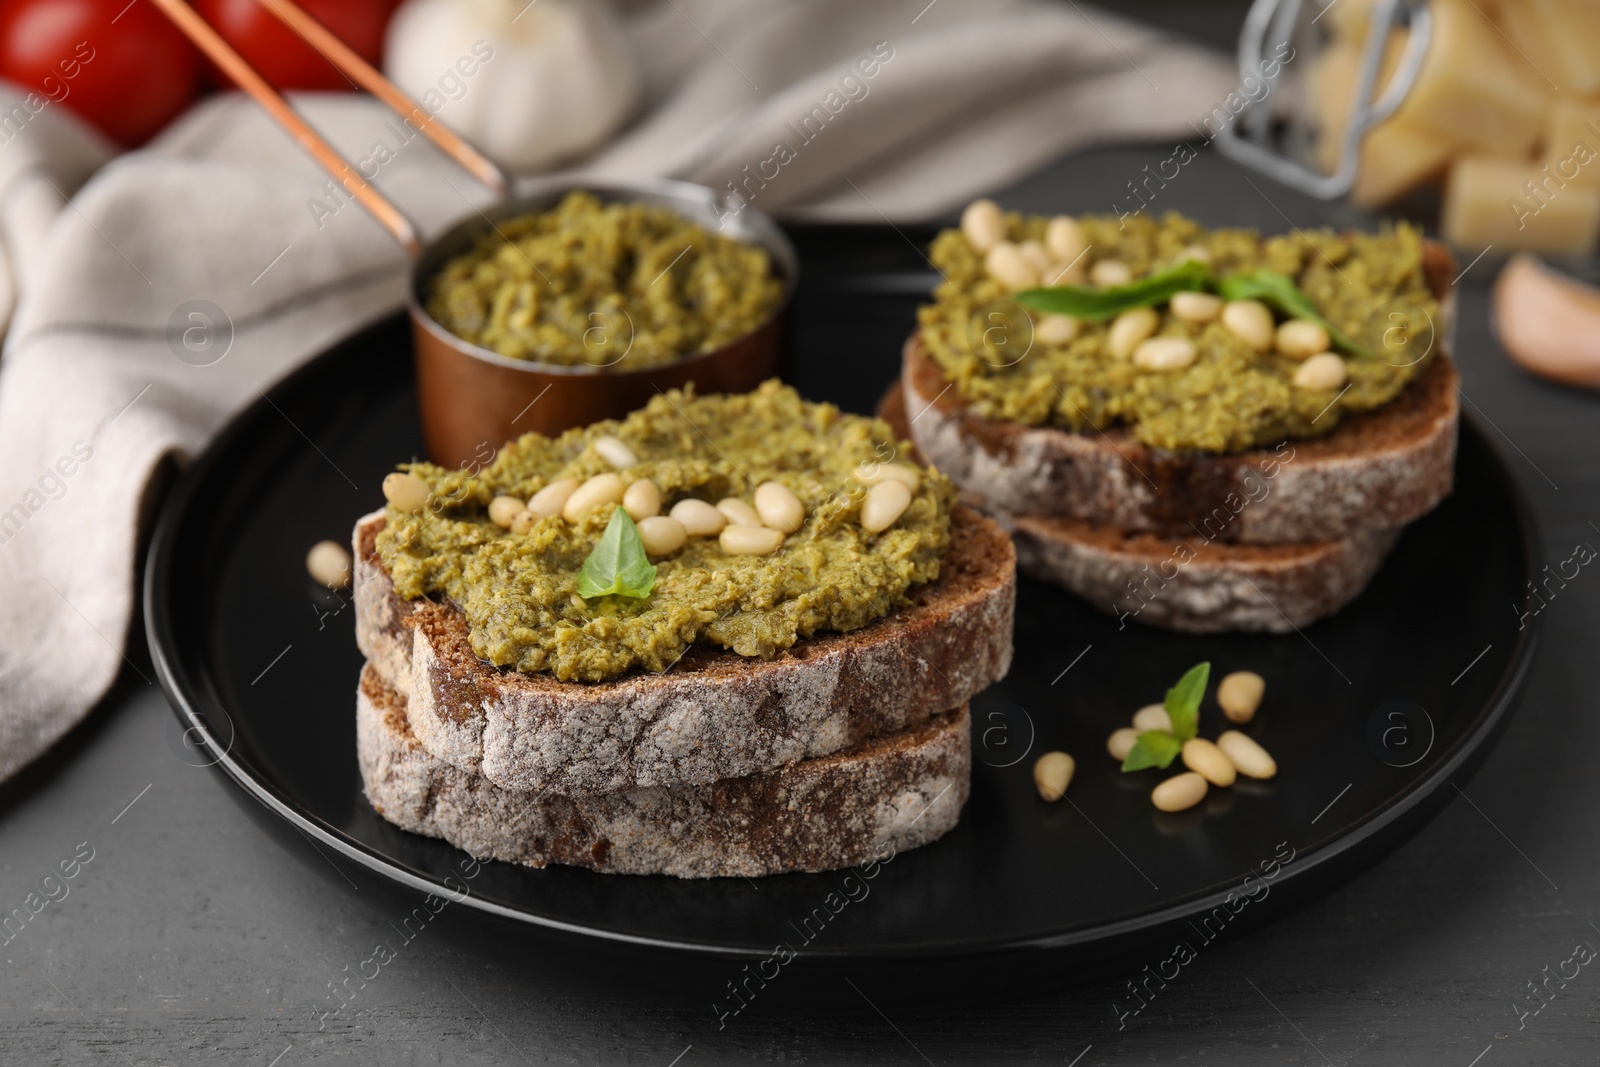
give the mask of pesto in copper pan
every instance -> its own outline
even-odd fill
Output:
[[[776,309],[783,290],[764,249],[713,233],[668,209],[645,203],[603,203],[591,193],[569,193],[554,209],[501,222],[470,251],[450,260],[430,283],[424,300],[428,314],[448,331],[472,343],[510,358],[549,363],[630,369],[661,364],[727,344],[761,325]]]

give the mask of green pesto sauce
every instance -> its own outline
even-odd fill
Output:
[[[472,250],[449,261],[430,284],[426,312],[452,334],[507,357],[548,363],[629,369],[665,363],[727,344],[760,326],[774,311],[784,290],[763,249],[712,233],[666,208],[643,203],[603,203],[590,193],[572,192],[554,210],[504,221]]]
[[[1403,223],[1379,233],[1347,235],[1319,229],[1263,239],[1252,229],[1209,229],[1173,213],[1159,219],[1086,216],[1077,219],[1090,248],[1083,264],[1109,259],[1127,262],[1135,280],[1175,264],[1182,249],[1197,245],[1210,251],[1218,277],[1264,268],[1292,277],[1328,321],[1378,354],[1346,357],[1350,386],[1343,394],[1295,389],[1290,381],[1299,363],[1271,352],[1257,355],[1216,321],[1197,327],[1182,322],[1161,306],[1159,335],[1191,338],[1199,354],[1189,368],[1166,372],[1145,371],[1111,356],[1105,343],[1111,322],[1085,323],[1074,341],[1052,345],[1036,339],[1020,360],[1004,347],[1007,331],[988,328],[1011,323],[1009,341],[1028,334],[1025,311],[1010,301],[1005,288],[988,277],[981,256],[957,229],[944,231],[933,241],[931,257],[945,279],[918,314],[922,336],[930,355],[976,412],[988,419],[1085,431],[1123,425],[1148,446],[1175,452],[1228,453],[1328,433],[1348,414],[1372,410],[1391,401],[1426,368],[1439,309],[1423,278],[1421,232]],[[1044,240],[1048,217],[1007,215],[1009,241]]]
[[[415,516],[390,509],[376,545],[401,597],[444,596],[465,612],[474,653],[491,663],[529,672],[548,671],[562,681],[599,682],[638,667],[659,673],[671,667],[692,643],[720,646],[744,656],[769,658],[815,632],[857,630],[907,603],[909,589],[938,577],[956,491],[945,477],[928,469],[901,520],[880,535],[868,535],[858,523],[865,488],[853,474],[858,463],[903,462],[907,450],[881,420],[843,414],[831,405],[809,403],[775,380],[746,395],[693,396],[692,391],[664,393],[626,418],[567,432],[555,440],[531,433],[503,447],[490,464],[471,474],[423,463],[402,467],[429,484],[438,503]],[[751,500],[755,486],[770,479],[784,483],[806,508],[807,522],[771,557],[728,556],[715,538],[691,538],[678,554],[655,561],[659,569],[652,593],[643,600],[611,595],[584,602],[576,593],[579,569],[605,530],[612,508],[597,509],[573,525],[558,517],[540,519],[525,536],[492,525],[487,507],[498,493],[526,500],[552,480],[589,477],[612,470],[592,446],[605,433],[621,439],[641,461],[622,473],[625,479],[652,478],[662,490],[664,514],[682,498]]]

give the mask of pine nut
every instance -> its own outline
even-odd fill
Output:
[[[1226,303],[1221,312],[1222,325],[1253,350],[1257,352],[1266,352],[1272,348],[1275,336],[1275,329],[1272,314],[1265,304],[1255,300],[1243,300]]]
[[[527,510],[539,517],[551,517],[561,514],[569,499],[581,484],[576,478],[567,478],[553,482],[534,494],[527,504]]]
[[[495,525],[504,528],[509,529],[513,520],[517,514],[525,509],[527,505],[520,499],[506,495],[497,495],[491,500],[488,510],[488,516]]]
[[[1086,241],[1076,220],[1068,216],[1060,215],[1052,218],[1047,226],[1045,243],[1051,255],[1064,264],[1073,263],[1082,255],[1086,246]]]
[[[513,517],[510,529],[512,533],[519,536],[528,534],[541,518],[547,517],[531,510],[523,510]]]
[[[1220,298],[1212,294],[1193,291],[1183,291],[1173,295],[1169,302],[1169,307],[1173,315],[1182,321],[1194,325],[1204,324],[1216,319],[1222,310],[1223,303]]]
[[[1038,282],[1038,273],[1017,245],[1003,241],[990,249],[985,258],[985,269],[989,275],[1008,289],[1014,291],[1035,287]]]
[[[1139,735],[1139,731],[1130,727],[1124,727],[1113,732],[1109,737],[1107,743],[1107,751],[1119,763],[1125,761],[1137,742]]]
[[[863,462],[854,469],[854,478],[862,484],[870,487],[886,480],[898,481],[906,485],[913,492],[920,486],[921,472],[914,467],[905,464],[889,463]]]
[[[624,469],[638,464],[639,460],[631,448],[614,436],[606,435],[596,439],[593,443],[596,452],[606,462],[616,469]]]
[[[1290,358],[1304,360],[1316,354],[1328,351],[1331,343],[1328,331],[1318,323],[1300,319],[1291,319],[1278,326],[1275,339],[1277,351]]]
[[[1197,354],[1195,346],[1188,338],[1164,336],[1151,338],[1142,342],[1134,351],[1132,359],[1135,365],[1144,370],[1157,371],[1179,370],[1189,366],[1194,362]]]
[[[1341,357],[1331,352],[1323,352],[1308,359],[1297,369],[1293,377],[1293,384],[1298,388],[1309,391],[1328,391],[1340,388],[1347,380],[1348,372],[1345,362]]]
[[[399,472],[393,472],[385,476],[382,485],[382,491],[388,503],[398,511],[414,514],[419,513],[427,507],[431,494],[428,484],[413,475]]]
[[[1152,800],[1156,808],[1165,812],[1178,812],[1193,807],[1203,799],[1208,791],[1208,782],[1202,775],[1192,772],[1186,772],[1165,780],[1152,791]]]
[[[1076,339],[1081,330],[1081,321],[1068,315],[1050,314],[1042,317],[1035,325],[1034,334],[1039,341],[1049,344],[1066,344]]]
[[[1264,678],[1255,672],[1242,671],[1230,673],[1220,681],[1217,691],[1217,700],[1226,718],[1232,722],[1242,724],[1250,722],[1255,716],[1264,694]]]
[[[315,543],[308,552],[306,562],[308,573],[319,584],[332,589],[346,588],[350,582],[352,562],[350,552],[342,545],[330,539]]]
[[[1041,284],[1050,287],[1068,285],[1083,285],[1087,280],[1087,271],[1081,260],[1064,262],[1060,261],[1052,261],[1046,270],[1041,273]]]
[[[1036,761],[1033,770],[1035,784],[1040,797],[1047,802],[1056,802],[1065,794],[1075,771],[1075,762],[1069,754],[1057,750],[1045,754]]]
[[[969,204],[963,212],[960,226],[965,237],[978,252],[985,253],[1006,238],[1006,223],[1003,212],[992,199],[978,199]]]
[[[1125,285],[1132,281],[1132,270],[1126,263],[1116,260],[1101,260],[1092,266],[1089,273],[1090,280],[1095,285],[1101,287],[1111,287]]]
[[[567,498],[560,514],[569,522],[577,522],[586,514],[601,507],[620,504],[625,494],[626,486],[620,475],[613,473],[607,473],[592,477],[576,488]]]
[[[659,515],[661,508],[661,493],[659,487],[651,479],[638,479],[629,484],[622,499],[623,507],[636,522]]]
[[[805,511],[799,499],[787,486],[775,481],[769,481],[758,486],[754,493],[755,508],[763,525],[788,533],[799,530],[805,521]]]
[[[1210,784],[1220,787],[1228,787],[1234,784],[1237,772],[1235,766],[1215,743],[1201,738],[1192,738],[1184,743],[1181,752],[1184,765],[1205,778]]]
[[[748,555],[765,556],[776,552],[783,544],[786,536],[782,531],[759,525],[730,524],[722,530],[719,539],[722,550],[729,555]]]
[[[861,525],[870,534],[877,534],[893,526],[907,508],[911,499],[911,490],[900,481],[885,480],[871,487],[861,506]]]
[[[1132,723],[1134,729],[1141,733],[1149,730],[1166,731],[1172,730],[1172,724],[1169,714],[1162,704],[1151,704],[1142,708],[1133,716]]]
[[[1023,257],[1034,269],[1036,273],[1041,276],[1051,269],[1052,264],[1050,256],[1042,243],[1036,240],[1027,240],[1017,246]]]
[[[682,548],[688,536],[684,525],[676,519],[667,516],[653,515],[638,521],[638,532],[647,554],[658,557],[670,555]]]
[[[1237,731],[1225,731],[1217,738],[1217,745],[1233,763],[1240,774],[1257,779],[1270,779],[1277,774],[1277,765],[1270,755],[1252,737]]]
[[[1159,325],[1159,315],[1152,308],[1142,307],[1123,312],[1114,319],[1108,332],[1107,342],[1110,353],[1115,359],[1127,359],[1141,343],[1154,335]]]
[[[742,500],[735,498],[724,498],[717,503],[716,507],[732,525],[756,526],[763,525],[759,515],[751,505]]]
[[[1211,265],[1214,261],[1214,256],[1208,248],[1198,245],[1189,245],[1179,251],[1175,257],[1174,262],[1179,264],[1192,260],[1203,265]]]
[[[686,499],[680,501],[671,508],[669,515],[683,525],[689,537],[707,537],[717,535],[727,524],[727,517],[710,503],[697,499]]]

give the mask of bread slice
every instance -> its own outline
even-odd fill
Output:
[[[848,748],[865,740],[905,730],[968,699],[1005,674],[1011,661],[1016,557],[1006,533],[975,511],[960,506],[952,516],[951,541],[937,581],[911,590],[911,604],[856,632],[817,634],[770,660],[746,658],[726,650],[695,646],[665,674],[636,672],[605,682],[583,685],[491,666],[471,652],[465,616],[452,604],[399,598],[374,548],[383,513],[363,517],[354,532],[357,643],[387,683],[409,699],[411,730],[430,754],[508,789],[575,795],[605,794],[647,786],[701,784],[777,768]]]
[[[1200,538],[1176,538],[1148,533],[1134,534],[1068,519],[1014,517],[995,512],[996,519],[1013,534],[1020,572],[1062,586],[1125,623],[1132,620],[1172,630],[1197,633],[1243,631],[1289,632],[1339,611],[1365,588],[1397,541],[1399,529],[1360,530],[1335,541],[1274,545],[1225,544]]]
[[[1082,434],[1055,427],[994,422],[973,414],[913,333],[903,351],[903,378],[910,433],[922,456],[962,487],[1010,514],[1063,516],[1132,531],[1151,531],[1247,543],[1272,544],[1336,540],[1358,530],[1401,526],[1431,511],[1451,490],[1459,415],[1458,374],[1445,352],[1437,351],[1428,369],[1391,403],[1373,411],[1347,417],[1327,436],[1293,441],[1289,462],[1269,448],[1230,455],[1171,454],[1140,444],[1126,427]],[[1441,301],[1441,322],[1435,324],[1435,345],[1441,345],[1453,315],[1453,257],[1432,241],[1425,246],[1424,267],[1430,287]],[[1229,520],[1229,496],[1253,501]]]
[[[1184,632],[1290,631],[1338,611],[1364,589],[1398,539],[1398,530],[1367,529],[1331,541],[1272,545],[1233,544],[1203,536],[1177,537],[1131,532],[1063,517],[1015,517],[968,494],[969,503],[985,509],[1012,535],[1021,573],[1067,588],[1125,623],[1130,620]],[[902,437],[909,419],[901,384],[896,382],[881,400],[878,413]]]
[[[665,874],[688,878],[765,875],[790,871],[823,871],[862,864],[931,842],[955,826],[968,795],[970,775],[970,717],[966,706],[926,718],[912,728],[774,771],[697,786],[652,787],[599,796],[572,797],[507,790],[430,755],[409,729],[406,700],[369,664],[363,670],[357,698],[358,757],[367,795],[378,815],[403,829],[448,841],[474,855],[538,867],[556,863],[626,874]]]

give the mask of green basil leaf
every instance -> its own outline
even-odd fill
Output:
[[[1209,682],[1210,662],[1202,662],[1186,672],[1176,685],[1167,691],[1164,702],[1164,707],[1173,724],[1173,731],[1180,740],[1189,740],[1197,735],[1199,708]]]
[[[1082,286],[1064,286],[1023,290],[1014,295],[1015,302],[1026,307],[1047,313],[1068,315],[1084,321],[1103,321],[1129,309],[1163,304],[1179,291],[1202,290],[1215,283],[1210,271],[1195,259],[1187,261],[1127,285],[1102,288]]]
[[[1330,339],[1335,346],[1351,354],[1370,357],[1371,352],[1342,332],[1322,316],[1310,299],[1288,276],[1269,270],[1258,270],[1250,273],[1231,276],[1220,281],[1217,286],[1219,295],[1229,301],[1251,299],[1260,300],[1283,314],[1317,323],[1327,330]]]
[[[651,593],[658,569],[650,563],[633,519],[623,507],[617,506],[599,542],[583,563],[577,585],[578,594],[585,599],[614,594],[636,598],[646,598]]]
[[[1166,731],[1144,731],[1121,766],[1124,772],[1140,770],[1150,767],[1167,768],[1181,751],[1182,743],[1173,733]]]

